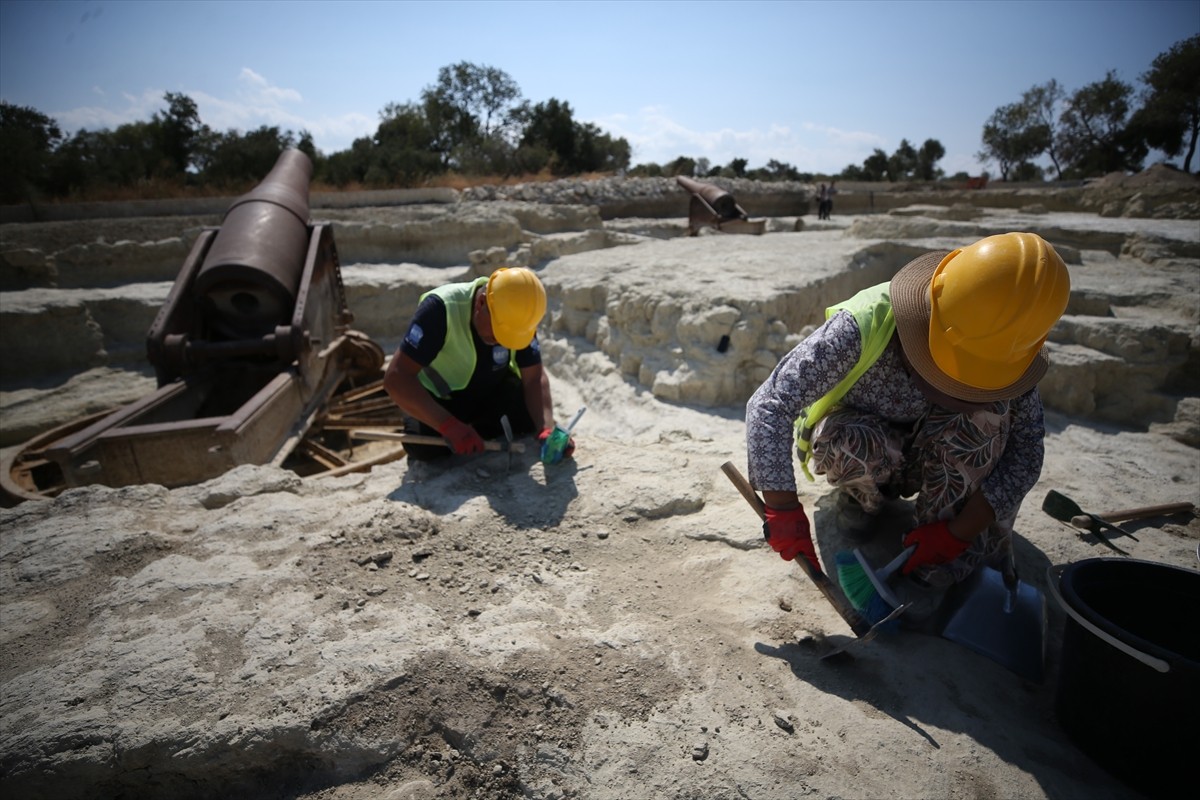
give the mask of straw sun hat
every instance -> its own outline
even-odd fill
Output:
[[[1069,295],[1069,276],[1064,262],[1046,241],[1031,233],[1011,233],[992,236],[953,252],[934,251],[913,259],[891,280],[890,293],[897,329],[906,359],[919,377],[940,392],[963,402],[982,403],[1015,398],[1031,390],[1047,371],[1050,362],[1042,346],[1050,330],[1064,312]]]

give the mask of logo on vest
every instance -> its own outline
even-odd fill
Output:
[[[509,350],[501,345],[495,345],[492,352],[493,358],[493,366],[498,369],[507,366],[509,359]]]

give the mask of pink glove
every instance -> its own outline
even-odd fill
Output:
[[[448,441],[453,451],[458,455],[483,453],[486,447],[483,440],[473,427],[464,423],[455,417],[451,416],[436,430]]]
[[[950,531],[946,521],[937,521],[913,529],[904,539],[904,546],[916,545],[916,549],[903,566],[902,573],[907,576],[916,568],[925,565],[938,565],[948,563],[958,558],[968,547],[969,543],[955,537]]]
[[[791,561],[801,553],[818,572],[822,571],[811,536],[810,524],[802,506],[791,509],[775,509],[766,505],[764,529],[769,544],[784,560]]]

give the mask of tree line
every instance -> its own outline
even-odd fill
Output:
[[[387,104],[373,135],[356,139],[348,149],[326,155],[315,148],[311,134],[266,125],[250,131],[216,131],[201,121],[195,101],[183,93],[165,93],[166,108],[145,121],[66,135],[52,118],[33,108],[0,102],[0,203],[13,203],[55,198],[88,198],[119,190],[161,194],[191,190],[240,191],[262,179],[284,148],[295,147],[305,152],[314,163],[314,182],[339,187],[412,187],[446,175],[507,177],[546,173],[556,177],[594,173],[812,181],[817,176],[775,159],[754,170],[743,157],[718,166],[703,157],[680,156],[666,164],[631,164],[630,143],[576,119],[569,103],[555,98],[532,104],[506,72],[493,67],[461,62],[442,68],[417,101]],[[1183,170],[1190,171],[1200,132],[1200,36],[1192,36],[1159,55],[1142,78],[1147,88],[1140,94],[1112,74],[1069,94],[1053,79],[1027,90],[1019,101],[999,107],[983,125],[980,163],[997,162],[1002,180],[1043,180],[1048,174],[1036,161],[1046,156],[1058,181],[1140,169],[1151,148],[1173,157],[1184,154]],[[905,138],[891,155],[878,148],[859,165],[849,165],[830,179],[862,181],[934,181],[947,177],[938,165],[946,149],[931,137],[918,148]]]
[[[1055,180],[1076,179],[1116,172],[1140,171],[1151,148],[1173,158],[1183,154],[1183,170],[1190,173],[1200,133],[1200,35],[1193,35],[1156,57],[1148,71],[1141,76],[1145,87],[1140,94],[1110,71],[1102,80],[1087,85],[1069,94],[1054,79],[1026,90],[1019,101],[999,107],[984,124],[979,160],[998,162],[1002,180],[1043,180],[1047,172],[1033,161],[1043,156],[1049,159]]]
[[[55,120],[36,109],[0,102],[0,202],[13,203],[48,198],[87,197],[128,188],[165,192],[189,189],[240,190],[262,179],[285,148],[295,147],[308,154],[314,165],[313,181],[339,187],[355,185],[376,188],[415,186],[440,175],[512,176],[547,172],[555,176],[627,171],[632,151],[627,140],[610,136],[593,124],[576,120],[570,104],[554,98],[536,104],[522,98],[517,84],[500,69],[463,62],[440,68],[436,83],[422,90],[420,101],[387,104],[373,135],[355,139],[348,149],[326,155],[315,149],[312,135],[265,125],[250,131],[216,131],[201,121],[195,101],[183,93],[165,93],[166,108],[145,121],[122,124],[116,128],[65,135]]]

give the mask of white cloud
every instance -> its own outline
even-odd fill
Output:
[[[369,115],[353,112],[335,116],[308,117],[304,112],[304,99],[300,91],[272,84],[269,79],[247,67],[242,67],[237,79],[237,90],[231,100],[204,93],[190,94],[197,103],[201,119],[212,128],[219,131],[237,130],[243,132],[263,126],[273,126],[299,134],[302,130],[311,133],[317,148],[327,153],[348,149],[355,138],[373,134],[377,125],[376,119]]]
[[[679,123],[663,107],[645,107],[634,115],[615,115],[591,121],[603,130],[630,141],[633,163],[667,163],[680,156],[706,158],[714,165],[725,165],[735,158],[745,158],[751,168],[763,166],[772,159],[790,164],[802,172],[837,173],[850,164],[860,164],[876,148],[886,149],[886,138],[879,134],[861,131],[848,131],[807,122],[796,128],[780,122],[773,122],[765,126],[740,129],[726,127],[713,130],[693,130]]]
[[[299,91],[271,85],[266,79],[249,68],[243,67],[237,81],[241,87],[237,93],[243,101],[251,103],[264,103],[275,106],[290,102],[303,102],[303,98]]]
[[[73,133],[79,130],[88,130],[113,129],[127,123],[150,120],[154,113],[166,107],[163,101],[164,89],[147,89],[136,95],[124,91],[120,96],[126,105],[120,108],[97,106],[86,106],[49,114],[57,120],[65,132]],[[93,90],[101,96],[106,96],[102,89]]]
[[[185,89],[177,90],[194,100],[203,123],[220,132],[235,130],[245,132],[264,126],[272,126],[299,134],[303,129],[312,133],[317,147],[327,153],[348,149],[355,138],[373,134],[378,122],[373,116],[355,112],[332,117],[326,116],[311,118],[304,115],[304,98],[298,90],[272,84],[269,79],[245,66],[236,77],[233,93],[229,97]],[[128,123],[149,121],[155,113],[165,110],[165,88],[147,88],[136,94],[126,91],[119,93],[119,101],[114,101],[101,86],[91,89],[101,102],[51,114],[66,131],[112,129]]]

